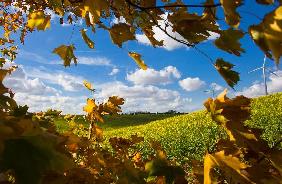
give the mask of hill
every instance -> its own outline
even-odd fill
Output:
[[[203,155],[207,150],[211,151],[218,139],[225,136],[224,132],[220,128],[210,117],[210,115],[204,110],[182,115],[149,114],[127,115],[123,115],[111,117],[106,117],[106,122],[100,126],[104,129],[105,146],[109,146],[108,141],[109,137],[123,137],[127,138],[134,134],[144,137],[144,143],[138,145],[136,149],[146,155],[152,152],[148,145],[150,140],[158,140],[166,150],[170,158],[175,158],[180,161],[195,159],[201,160]],[[278,93],[271,95],[252,99],[251,108],[251,118],[246,123],[248,126],[262,129],[262,137],[267,140],[270,146],[275,145],[282,137],[282,93]],[[62,120],[58,120],[56,124],[63,129],[67,129],[66,125],[62,126]],[[280,146],[282,149],[282,145],[280,142]]]

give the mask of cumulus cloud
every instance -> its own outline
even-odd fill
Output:
[[[20,105],[27,105],[29,106],[29,110],[30,112],[34,112],[45,111],[50,108],[55,109],[62,110],[64,114],[82,114],[83,112],[83,106],[85,105],[87,97],[85,96],[74,96],[76,97],[68,96],[64,96],[59,94],[53,95],[34,95],[27,93],[22,93],[20,92],[15,94],[15,99],[18,103]]]
[[[268,92],[270,93],[281,92],[282,90],[282,72],[281,70],[276,72],[275,71],[276,75],[272,74],[271,73],[268,79],[267,84]],[[249,97],[255,97],[265,95],[265,89],[264,83],[255,83],[249,87],[244,87],[242,91],[237,93],[236,95],[243,95]]]
[[[58,89],[57,91],[55,88],[48,86],[42,82],[39,78],[35,78],[31,79],[27,77],[26,73],[23,68],[19,67],[15,72],[13,72],[11,76],[6,77],[4,81],[4,85],[10,88],[15,92],[27,93],[35,95],[42,94],[54,94],[58,93]]]
[[[183,89],[187,91],[195,91],[205,86],[206,84],[205,82],[201,80],[197,77],[195,78],[191,78],[189,77],[185,79],[179,81],[179,84],[182,88]]]
[[[124,98],[126,102],[122,107],[124,112],[144,111],[157,112],[164,112],[170,110],[175,110],[185,112],[193,110],[199,108],[199,107],[192,104],[192,99],[188,98],[183,98],[178,91],[171,90],[169,89],[165,89],[150,85],[146,86],[142,85],[134,85],[130,86],[125,84],[121,82],[111,82],[113,83],[108,83],[98,86],[98,98],[103,99],[107,98],[113,95],[117,95]]]
[[[163,69],[158,71],[157,71],[151,68],[150,68],[146,70],[139,69],[132,73],[128,74],[127,75],[127,80],[132,82],[135,84],[139,85],[160,84],[167,84],[171,82],[172,82],[173,79],[179,79],[181,76],[180,72],[178,71],[176,67],[170,66],[168,66]]]
[[[33,69],[29,69],[29,71],[27,74],[28,77],[37,78],[38,78],[45,82],[54,84],[62,87],[64,90],[69,91],[78,91],[82,89],[83,89],[83,81],[84,79],[78,76],[76,76],[60,71],[50,72],[45,70],[37,69],[31,68]]]
[[[176,41],[163,32],[161,29],[156,26],[153,26],[154,38],[159,41],[162,41],[163,39],[163,44],[165,44],[161,47],[163,48],[170,51],[173,50],[180,48],[184,48],[187,46],[183,44]],[[158,26],[159,24],[161,28],[166,29],[167,33],[173,37],[179,40],[185,40],[179,33],[175,32],[173,32],[173,29],[170,25],[172,24],[168,21],[167,20],[167,15],[165,14],[161,16],[162,18],[162,20],[158,20]],[[136,39],[137,39],[139,43],[146,45],[151,45],[150,41],[149,40],[145,35],[146,34],[136,34]],[[220,36],[216,33],[210,32],[211,36],[210,35],[209,40],[213,40]]]
[[[51,74],[42,71],[42,73],[37,69],[32,69],[30,68],[26,71],[23,66],[19,66],[17,70],[12,73],[12,75],[8,76],[4,79],[4,84],[6,87],[11,88],[15,95],[14,99],[16,100],[19,105],[27,105],[30,107],[28,111],[33,112],[44,111],[50,108],[62,110],[64,113],[83,114],[82,108],[87,98],[86,96],[75,96],[61,95],[66,93],[66,91],[61,91],[55,88],[48,84]],[[64,83],[65,88],[72,89],[76,87],[71,83],[65,84],[66,81],[62,80],[74,80],[74,76],[70,77],[67,73],[66,78],[64,78],[59,76],[53,73],[52,78],[57,78],[57,81],[52,79],[51,83],[57,84]],[[83,89],[82,85],[80,89]]]

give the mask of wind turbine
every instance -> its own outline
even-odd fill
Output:
[[[247,73],[251,73],[256,71],[262,69],[263,77],[264,81],[265,95],[268,95],[267,81],[265,80],[267,80],[266,77],[266,71],[267,71],[275,75],[275,76],[279,76],[272,71],[266,67],[266,54],[264,57],[264,61],[262,66],[253,70]]]

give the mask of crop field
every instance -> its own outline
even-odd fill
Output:
[[[105,124],[98,124],[103,128],[104,138],[104,146],[109,147],[108,139],[112,137],[121,137],[128,138],[134,134],[144,137],[145,141],[136,146],[136,149],[140,151],[145,156],[151,153],[152,151],[149,146],[150,140],[158,140],[166,151],[169,158],[178,160],[180,162],[194,159],[201,160],[206,151],[212,151],[216,142],[220,138],[225,137],[224,131],[220,129],[215,122],[211,119],[209,114],[204,110],[203,110],[186,114],[177,115],[169,114],[148,114],[126,115],[113,116],[113,117],[105,116]],[[262,136],[269,144],[271,146],[275,145],[282,136],[282,93],[278,93],[273,95],[252,99],[251,110],[251,119],[245,122],[247,126],[258,128],[262,130]],[[64,131],[68,130],[68,126],[64,119],[59,119],[55,122],[59,131]],[[87,127],[87,123],[80,116],[75,122]],[[280,148],[282,148],[282,144],[280,143]]]

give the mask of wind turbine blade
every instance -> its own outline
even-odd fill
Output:
[[[257,68],[253,70],[248,72],[249,73],[251,73],[263,68],[264,67],[261,67]]]
[[[269,69],[267,67],[266,70],[267,70],[272,74],[278,77],[281,77]]]

